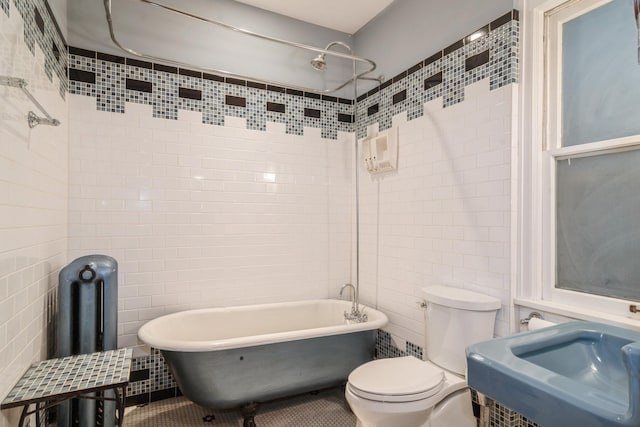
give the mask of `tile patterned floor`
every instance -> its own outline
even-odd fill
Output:
[[[344,398],[344,392],[342,388],[335,388],[318,392],[314,394],[305,394],[291,398],[279,400],[261,405],[255,420],[257,427],[355,427],[356,420]],[[155,402],[145,406],[130,408],[125,412],[124,427],[208,427],[235,427],[242,426],[242,416],[236,411],[214,411],[199,406],[182,397]]]

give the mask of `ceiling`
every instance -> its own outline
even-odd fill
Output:
[[[268,0],[236,0],[242,3],[270,11],[303,21],[350,34],[355,33],[394,1],[392,0]]]

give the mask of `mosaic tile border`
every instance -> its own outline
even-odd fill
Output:
[[[283,123],[288,134],[302,135],[304,126],[320,128],[322,138],[337,139],[337,131],[356,132],[359,138],[366,136],[366,127],[377,122],[380,130],[390,128],[393,115],[406,111],[408,121],[423,116],[423,103],[442,96],[445,108],[463,101],[465,86],[488,77],[491,90],[517,82],[518,74],[519,15],[517,10],[512,10],[482,28],[424,60],[357,98],[357,104],[352,100],[264,84],[248,80],[224,77],[76,48],[69,46],[69,93],[95,97],[97,110],[124,113],[125,102],[135,102],[153,106],[153,117],[177,120],[178,109],[203,112],[202,123],[223,126],[225,116],[246,118],[248,129],[265,131],[267,122]]]
[[[408,121],[423,116],[423,103],[442,97],[444,109],[464,100],[464,88],[468,85],[489,77],[490,91],[518,81],[519,28],[519,11],[513,10],[490,23],[406,70],[379,86],[357,97],[356,109],[357,137],[364,138],[369,125],[379,122],[379,131],[390,128],[393,116],[406,111]]]
[[[24,41],[30,52],[35,56],[35,46],[39,46],[44,56],[44,71],[49,81],[53,81],[54,73],[59,81],[59,94],[64,99],[68,88],[67,67],[68,56],[67,51],[67,45],[47,0],[14,0],[13,5],[24,21]],[[10,0],[0,0],[0,9],[8,18],[11,10]]]
[[[153,109],[153,117],[177,120],[179,110],[203,112],[202,123],[222,126],[226,116],[245,118],[247,122],[247,129],[265,131],[267,122],[283,123],[288,134],[302,135],[304,126],[319,127],[323,138],[336,139],[338,132],[354,132],[353,100],[300,91],[278,86],[269,86],[257,82],[219,76],[101,53],[69,46],[69,93],[95,97],[97,110],[124,113],[126,101],[151,105]]]

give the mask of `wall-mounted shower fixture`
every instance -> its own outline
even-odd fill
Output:
[[[326,59],[325,57],[326,53],[321,53],[310,62],[313,68],[318,71],[325,71],[327,67]],[[327,51],[332,47],[337,45],[345,47],[352,55],[353,51],[348,44],[338,41],[333,41],[326,46],[324,50]]]
[[[209,68],[158,57],[138,52],[122,45],[116,37],[113,22],[111,0],[103,0],[106,18],[108,24],[111,39],[115,45],[126,53],[152,61],[161,62],[182,68],[186,68],[245,80],[249,80],[270,85],[287,87],[293,89],[323,94],[332,93],[338,91],[357,79],[373,79],[365,76],[375,70],[377,66],[372,60],[350,54],[336,52],[261,34],[208,18],[203,17],[150,0],[138,0],[144,3],[155,6],[172,13],[217,26],[252,37],[319,53],[324,61],[324,55],[328,55],[367,64],[369,68],[358,74],[354,74],[347,80],[336,87],[323,90],[263,79],[246,76],[224,70]],[[379,77],[372,80],[380,81]],[[342,42],[337,42],[344,45]]]
[[[327,69],[326,56],[326,52],[320,53],[313,59],[310,62],[311,65],[315,70],[323,72]],[[326,46],[324,50],[327,51],[332,47],[337,45],[345,47],[349,52],[349,53],[353,54],[351,47],[345,43],[340,41],[333,41]],[[361,74],[356,76],[359,79],[366,80],[370,80],[377,81],[380,85],[384,80],[384,76],[374,77],[368,77],[362,74]],[[356,73],[355,61],[354,62],[353,74],[355,77]]]
[[[324,54],[319,54],[317,57],[310,61],[311,64],[314,69],[318,71],[325,71],[327,67]]]

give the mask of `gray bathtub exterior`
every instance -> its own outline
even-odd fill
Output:
[[[358,366],[373,359],[375,343],[375,330],[364,331],[233,349],[201,352],[186,352],[161,350],[164,357],[171,370],[178,385],[185,396],[197,404],[214,409],[236,408],[250,403],[267,401],[345,383],[350,372]]]

